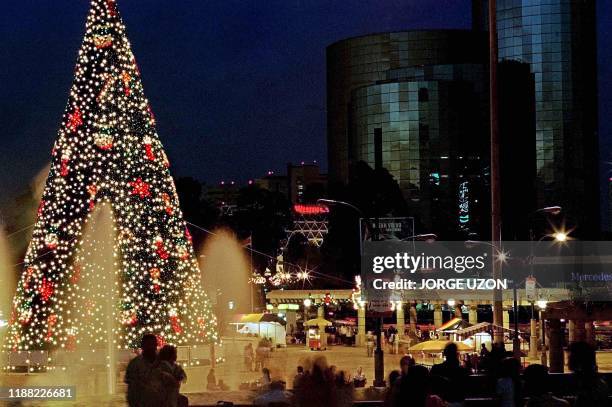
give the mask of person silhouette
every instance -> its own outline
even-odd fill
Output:
[[[157,337],[152,334],[144,334],[141,340],[141,351],[139,355],[131,360],[128,365],[126,371],[124,381],[128,386],[127,393],[127,402],[130,407],[143,407],[152,405],[151,401],[155,399],[155,393],[151,381],[151,375],[156,363],[157,351]]]

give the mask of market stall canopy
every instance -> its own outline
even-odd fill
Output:
[[[471,326],[472,325],[468,322],[460,318],[453,318],[446,323],[437,328],[436,327],[436,331],[441,332],[448,332],[466,328]]]
[[[492,332],[496,329],[505,333],[513,334],[515,330],[498,326],[494,325],[488,322],[482,322],[463,329],[459,329],[454,333],[462,338],[466,338],[482,332]],[[529,334],[521,331],[520,330],[519,334],[524,336]]]
[[[286,325],[286,321],[282,318],[278,317],[278,315],[270,313],[255,313],[251,314],[239,314],[235,315],[231,323],[232,324],[260,323],[263,322],[274,322],[278,323],[282,325]]]
[[[325,318],[317,318],[313,319],[306,321],[305,325],[308,326],[331,326],[332,324],[332,322],[324,319]]]
[[[338,325],[342,325],[355,326],[356,324],[357,323],[353,320],[345,319],[341,320],[336,320],[335,319],[334,324]]]
[[[429,340],[415,345],[409,348],[409,352],[442,352],[449,343],[456,343],[458,351],[462,352],[467,351],[471,351],[474,349],[466,344],[461,342],[457,342],[442,340]]]

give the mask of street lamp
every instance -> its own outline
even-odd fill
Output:
[[[343,201],[339,200],[327,199],[318,199],[317,202],[319,204],[324,203],[322,204],[338,205],[342,205],[351,208],[356,211],[363,217],[363,211],[354,205],[350,203]]]
[[[518,315],[518,302],[517,283],[515,279],[513,279],[513,314],[514,323],[513,352],[516,356],[520,356],[520,342],[519,338]],[[506,252],[497,247],[497,245],[484,241],[479,241],[469,240],[465,242],[466,246],[485,245],[493,248],[496,262],[499,262],[500,266],[508,261],[510,257],[509,253]],[[497,331],[497,325],[494,329]]]
[[[542,316],[542,312],[546,309],[547,305],[547,300],[543,299],[538,299],[536,303],[539,309],[539,318],[540,322],[541,338],[540,343],[542,351],[541,358],[541,364],[545,366],[547,365],[546,354],[546,341],[545,337],[546,331],[546,323]]]
[[[403,238],[402,241],[415,240],[430,242],[436,241],[438,237],[436,234],[432,233],[428,233],[424,234],[419,234]]]
[[[374,384],[375,387],[385,387],[384,372],[384,357],[382,339],[383,319],[381,316],[376,331],[376,338],[378,346],[376,348],[374,354],[375,373]],[[353,204],[343,201],[328,199],[318,199],[316,203],[320,203],[334,205],[341,205],[352,209],[358,213],[361,218],[365,220],[367,226],[369,227],[369,219],[365,217],[364,212]],[[376,240],[379,238],[379,221],[377,216],[376,219],[376,228],[374,228]],[[363,243],[360,236],[360,254],[363,254]],[[359,226],[361,234],[361,222]]]
[[[550,206],[538,209],[533,213],[541,213],[553,215],[557,215],[561,213],[562,209],[562,206],[558,206],[554,205],[556,206]]]

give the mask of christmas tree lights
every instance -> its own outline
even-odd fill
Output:
[[[111,291],[107,297],[116,323],[113,328],[118,348],[136,348],[143,333],[154,333],[164,342],[177,345],[213,343],[217,341],[216,320],[202,287],[200,275],[189,235],[182,217],[174,184],[169,171],[170,164],[155,129],[155,119],[144,93],[139,71],[115,0],[93,0],[86,24],[85,37],[79,53],[74,79],[64,117],[51,153],[52,161],[31,242],[25,257],[25,266],[13,301],[6,348],[13,351],[48,349],[74,349],[79,341],[105,339],[107,327],[99,317],[103,313],[104,295],[93,295],[92,283]],[[98,208],[107,203],[112,209],[113,228],[112,261],[116,275],[108,275],[108,269],[91,263],[91,254],[100,242],[84,240],[84,228]]]

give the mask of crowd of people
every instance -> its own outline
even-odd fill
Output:
[[[385,407],[397,407],[409,405],[416,407],[462,407],[469,393],[472,368],[460,359],[456,343],[450,343],[443,351],[445,361],[429,368],[417,364],[411,356],[407,355],[401,358],[399,369],[389,373],[385,395]],[[553,395],[550,376],[547,367],[539,364],[531,364],[522,371],[519,360],[511,356],[500,346],[494,345],[491,350],[483,350],[479,356],[483,365],[487,367],[485,373],[493,386],[491,392],[496,404],[502,407],[560,407],[571,406],[568,401]],[[321,355],[305,366],[300,366],[293,383],[294,391],[290,393],[286,391],[282,382],[271,382],[269,390],[256,399],[255,405],[266,406],[269,400],[274,400],[275,405],[298,406],[321,406],[340,407],[352,405],[355,388],[364,386],[367,380],[360,367],[351,379],[345,372],[337,370],[335,366],[328,366],[326,359]],[[572,372],[571,388],[563,389],[573,397],[573,406],[581,407],[586,406],[590,407],[610,405],[608,384],[598,375],[594,349],[586,343],[576,342],[569,346],[569,367]]]
[[[443,351],[444,361],[429,368],[417,364],[411,356],[407,355],[401,358],[399,369],[391,372],[388,377],[384,403],[386,407],[412,406],[417,407],[461,407],[469,395],[470,387],[470,376],[474,371],[470,361],[461,360],[456,343],[449,343]],[[252,403],[257,406],[286,406],[307,407],[314,406],[347,407],[353,405],[355,388],[365,387],[367,380],[361,368],[352,376],[328,363],[324,356],[318,356],[298,366],[292,392],[287,391],[284,381],[272,380],[269,369],[262,366],[258,397]],[[145,335],[142,340],[142,352],[128,364],[125,379],[128,386],[127,399],[131,407],[156,406],[180,407],[188,405],[187,398],[179,394],[181,384],[186,378],[186,374],[176,362],[176,348],[166,345],[157,352],[157,338],[152,335]],[[483,348],[479,357],[489,382],[494,384],[490,391],[501,407],[566,407],[569,401],[553,396],[548,368],[539,364],[530,364],[523,371],[519,360],[511,356],[498,344],[490,350]],[[568,367],[572,371],[571,386],[562,390],[574,398],[572,405],[578,407],[590,407],[610,405],[610,392],[608,386],[598,373],[594,348],[583,342],[574,342],[569,347]],[[214,369],[210,369],[209,380],[212,373],[214,379]]]
[[[250,341],[243,349],[244,363],[245,370],[249,372],[258,371],[265,368],[273,350],[273,341],[268,338],[262,338],[258,343],[255,349]]]

